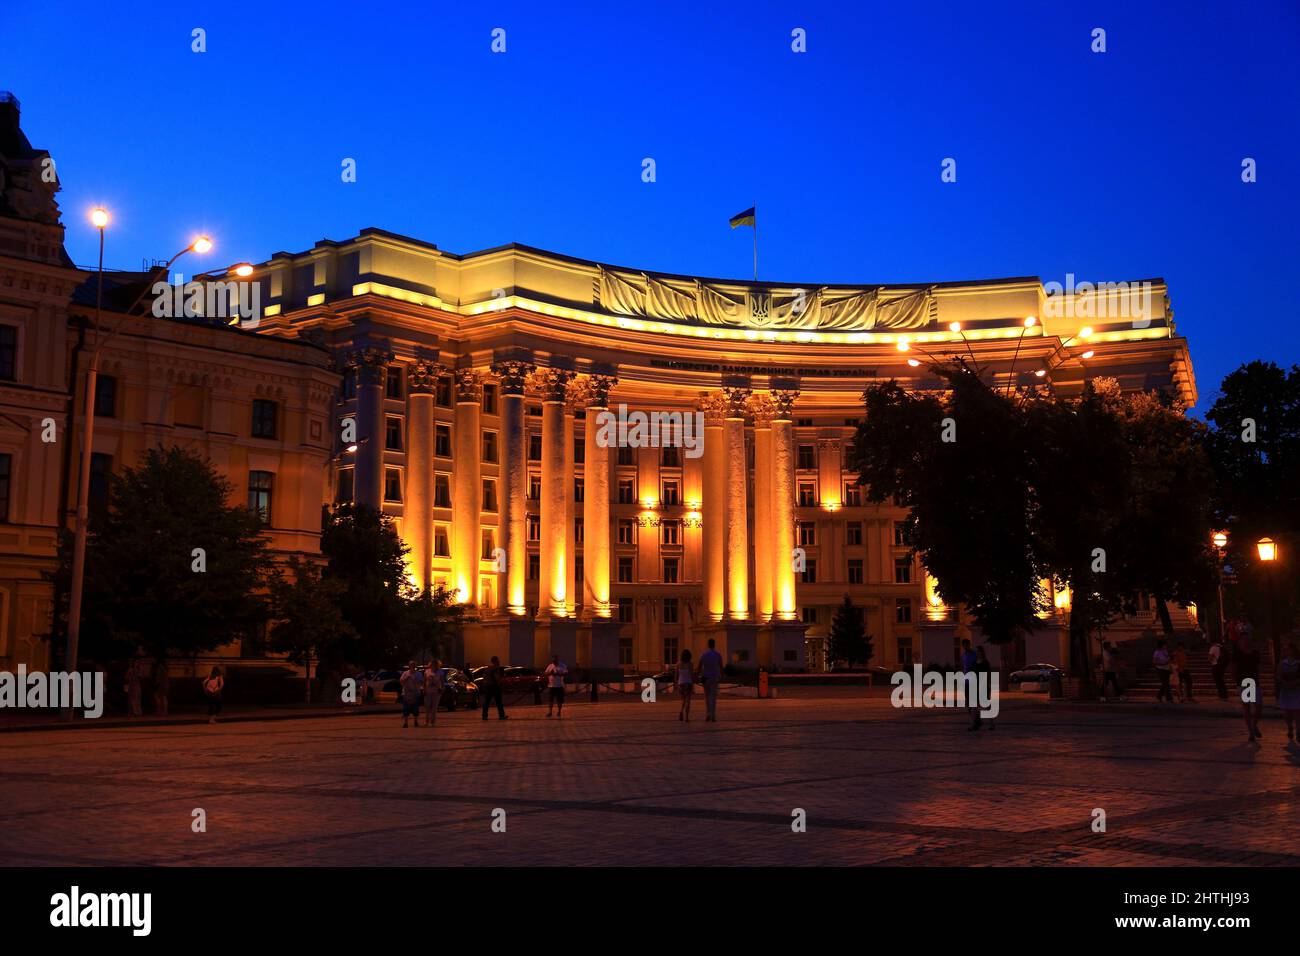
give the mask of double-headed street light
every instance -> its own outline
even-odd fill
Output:
[[[85,557],[88,532],[88,508],[90,473],[90,460],[93,446],[98,369],[104,346],[114,338],[154,284],[152,272],[140,293],[115,324],[107,336],[101,336],[104,234],[111,217],[102,206],[92,210],[90,218],[92,225],[99,230],[100,249],[94,326],[95,342],[86,376],[86,394],[72,565],[65,670],[70,673],[76,671],[84,585]],[[169,259],[159,270],[165,275],[175,261],[190,251],[202,254],[212,250],[213,242],[207,235],[200,235]],[[71,719],[71,709],[65,712],[66,719]]]

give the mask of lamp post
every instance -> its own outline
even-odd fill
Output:
[[[1257,552],[1259,560],[1263,563],[1267,586],[1267,615],[1269,639],[1274,651],[1274,660],[1278,660],[1278,638],[1275,632],[1274,613],[1274,573],[1272,569],[1278,558],[1278,549],[1275,541],[1269,537],[1262,537],[1257,543]]]
[[[1212,534],[1212,543],[1216,550],[1218,558],[1216,565],[1219,636],[1220,642],[1225,638],[1225,617],[1223,583],[1223,559],[1228,539],[1226,533],[1221,530]]]
[[[86,394],[71,578],[65,670],[70,673],[76,672],[84,584],[85,556],[88,533],[88,506],[91,456],[93,448],[96,394],[99,364],[104,346],[113,339],[153,285],[149,280],[136,298],[117,321],[107,336],[100,337],[102,300],[104,230],[109,220],[108,213],[100,207],[92,212],[92,222],[100,233],[100,262],[94,327],[95,342],[86,376]],[[160,271],[165,275],[174,262],[187,252],[207,253],[212,247],[212,240],[206,236],[199,236],[167,261]],[[71,719],[72,713],[70,707],[65,713],[65,719]]]

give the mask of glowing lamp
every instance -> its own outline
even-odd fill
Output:
[[[1263,537],[1257,543],[1257,551],[1260,560],[1266,562],[1276,561],[1277,557],[1277,546],[1273,539],[1267,537]]]
[[[213,247],[213,241],[207,236],[198,236],[192,243],[190,247],[193,251],[200,254],[204,254],[210,251]]]
[[[101,229],[105,228],[110,219],[109,213],[103,207],[96,207],[91,212],[90,216],[92,224],[97,228]]]

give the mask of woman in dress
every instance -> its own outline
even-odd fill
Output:
[[[1276,683],[1278,703],[1286,724],[1288,741],[1295,741],[1295,727],[1297,719],[1300,715],[1300,651],[1295,640],[1289,640],[1276,670]]]
[[[692,657],[690,649],[682,649],[677,670],[677,683],[682,702],[679,712],[679,721],[690,722],[690,711],[694,688],[694,678],[692,666]]]

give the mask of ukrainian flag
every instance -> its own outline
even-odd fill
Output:
[[[756,226],[756,207],[750,207],[750,208],[732,217],[729,221],[731,228],[744,225]]]

